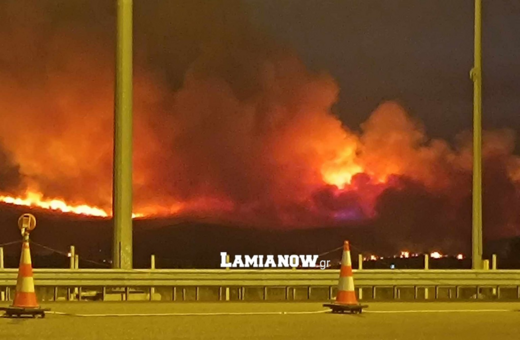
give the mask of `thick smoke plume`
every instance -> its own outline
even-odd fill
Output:
[[[414,121],[397,102],[382,103],[356,133],[345,126],[332,112],[340,90],[331,75],[309,70],[293,51],[273,41],[249,26],[245,12],[238,1],[136,1],[134,164],[135,211],[148,216],[188,216],[265,227],[294,227],[351,224],[357,221],[372,221],[383,235],[415,244],[429,240],[443,240],[448,246],[450,237],[467,234],[471,221],[471,134],[461,133],[455,146],[441,140],[429,139],[420,123]],[[114,9],[108,1],[8,1],[0,3],[0,165],[0,195],[24,196],[28,192],[42,193],[43,198],[63,200],[70,204],[86,204],[110,211],[112,154]],[[484,217],[494,236],[517,234],[520,227],[520,159],[513,155],[514,137],[510,131],[485,132]]]

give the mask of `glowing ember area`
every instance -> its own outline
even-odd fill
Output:
[[[340,151],[336,159],[324,165],[321,170],[324,182],[336,186],[340,189],[344,189],[346,185],[351,184],[352,177],[357,174],[363,172],[362,167],[353,162],[356,158],[355,156],[356,144],[349,146]]]
[[[351,180],[353,176],[353,171],[343,170],[337,172],[329,171],[324,171],[323,174],[323,178],[326,183],[337,186],[340,189],[344,189],[346,185],[351,183]]]
[[[411,253],[408,251],[401,251],[399,255],[394,255],[389,257],[392,258],[398,258],[405,259],[416,258],[424,255],[417,253]],[[430,258],[439,259],[449,257],[449,255],[443,255],[442,253],[438,252],[434,252],[430,253]],[[384,257],[380,257],[375,255],[371,255],[368,257],[364,257],[363,260],[366,261],[376,261],[382,259],[384,259]],[[454,256],[452,256],[459,260],[463,260],[466,257],[462,254],[458,254]]]
[[[43,195],[35,193],[27,193],[25,197],[21,198],[20,197],[0,196],[0,202],[19,206],[34,207],[78,215],[101,217],[110,217],[110,214],[99,208],[86,205],[70,205],[62,200],[54,199],[44,199]],[[143,217],[143,214],[133,214],[133,218]]]

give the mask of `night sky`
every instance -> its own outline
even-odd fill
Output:
[[[429,135],[433,137],[450,138],[461,131],[472,127],[472,101],[473,85],[468,75],[473,63],[474,0],[453,1],[449,0],[423,1],[412,0],[334,1],[293,0],[275,1],[247,0],[256,24],[268,28],[273,35],[291,44],[311,68],[327,70],[339,81],[341,90],[337,113],[347,125],[353,127],[364,121],[373,109],[382,101],[396,98],[416,117],[424,123]],[[508,127],[520,131],[520,23],[520,2],[511,0],[483,1],[483,129],[491,129]]]

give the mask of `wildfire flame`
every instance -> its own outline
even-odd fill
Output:
[[[91,216],[107,218],[111,216],[111,214],[103,209],[86,205],[68,205],[65,201],[57,199],[45,199],[42,194],[32,192],[28,192],[24,197],[0,196],[0,202],[17,206],[36,207],[50,210],[79,215]],[[143,217],[143,214],[136,214],[132,214],[132,218],[136,218]]]
[[[346,185],[350,184],[353,176],[364,171],[362,167],[354,162],[355,158],[355,145],[350,145],[341,150],[335,159],[328,163],[324,164],[321,171],[323,179],[326,183],[337,186],[340,189],[344,189]]]

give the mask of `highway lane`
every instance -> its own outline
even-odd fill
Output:
[[[414,340],[429,339],[456,340],[520,339],[520,303],[467,302],[439,303],[369,303],[370,307],[361,315],[338,315],[321,312],[325,309],[319,303],[169,303],[129,302],[125,303],[71,302],[44,304],[58,314],[50,314],[44,319],[0,319],[0,339],[60,340],[65,339],[83,340],[92,339],[106,340],[117,339],[237,339],[259,340],[276,339],[367,339],[382,340],[407,339]]]

